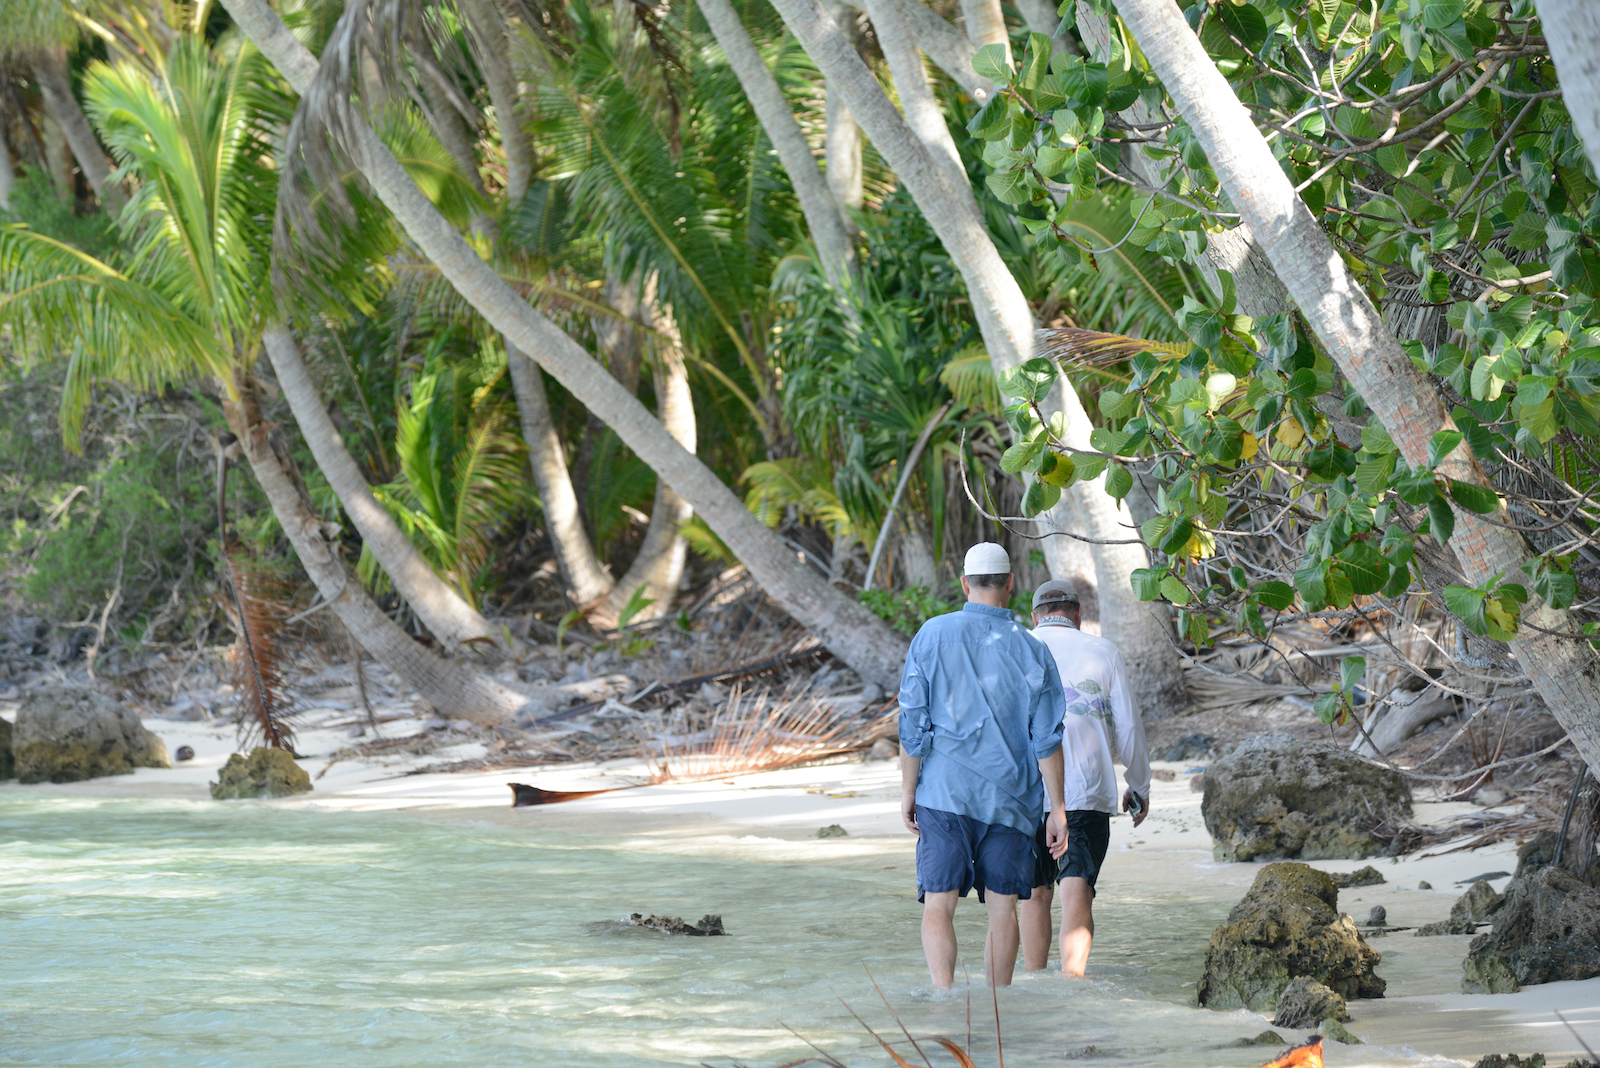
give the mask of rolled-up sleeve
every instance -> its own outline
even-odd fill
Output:
[[[899,694],[899,736],[902,747],[908,755],[918,757],[926,755],[930,747],[933,733],[929,705],[929,680],[918,643],[914,641],[906,659]]]
[[[1030,718],[1030,737],[1036,759],[1045,759],[1061,748],[1064,729],[1065,703],[1064,690],[1054,656],[1040,643],[1041,660],[1044,668],[1044,684],[1034,692]]]

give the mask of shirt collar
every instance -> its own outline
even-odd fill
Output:
[[[1038,622],[1035,629],[1050,626],[1055,626],[1066,627],[1072,629],[1078,629],[1068,619],[1063,616],[1057,615],[1051,615],[1045,617]]]
[[[966,611],[1001,619],[1012,620],[1012,614],[1009,608],[1001,608],[968,601],[963,607],[963,611]]]

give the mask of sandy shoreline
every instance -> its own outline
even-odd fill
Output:
[[[551,789],[588,790],[640,781],[647,772],[641,764],[573,765],[467,773],[403,774],[420,765],[481,755],[483,746],[470,742],[421,757],[388,757],[380,763],[329,759],[348,740],[342,731],[306,725],[299,734],[303,768],[321,776],[310,795],[259,804],[310,811],[383,811],[436,820],[626,836],[634,846],[690,855],[731,839],[767,857],[849,867],[864,864],[912,867],[913,841],[899,826],[897,766],[892,761],[849,762],[699,782],[629,788],[551,807],[511,809],[508,781],[529,782]],[[1379,1049],[1404,1058],[1449,1059],[1471,1064],[1487,1052],[1545,1053],[1554,1068],[1583,1053],[1577,1041],[1553,1014],[1559,1008],[1591,1045],[1600,1044],[1600,979],[1530,987],[1513,995],[1460,995],[1460,963],[1471,936],[1419,939],[1399,932],[1372,943],[1386,958],[1377,971],[1390,983],[1388,998],[1351,1003],[1350,1030],[1370,1045],[1330,1050],[1330,1064],[1359,1065]],[[1137,832],[1125,819],[1115,819],[1103,893],[1144,889],[1181,890],[1225,902],[1237,901],[1253,880],[1257,864],[1216,864],[1185,765],[1157,763],[1175,779],[1155,782],[1151,817]],[[1470,876],[1515,870],[1515,846],[1509,842],[1472,853],[1373,860],[1387,882],[1340,892],[1340,909],[1360,918],[1374,905],[1385,905],[1391,923],[1412,926],[1444,918]],[[168,769],[140,769],[132,775],[61,785],[0,785],[0,792],[74,797],[207,799],[207,785],[235,745],[233,727],[152,719],[144,722],[173,750],[189,744],[197,757]],[[1421,803],[1418,821],[1435,824],[1476,806]],[[1351,871],[1363,862],[1321,860],[1313,865],[1328,871]],[[419,729],[418,720],[384,725],[385,737]],[[849,836],[817,840],[817,830],[837,823]],[[1418,891],[1420,880],[1436,889]]]

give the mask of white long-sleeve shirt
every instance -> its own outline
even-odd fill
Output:
[[[1066,697],[1062,750],[1065,767],[1065,809],[1117,813],[1120,800],[1113,762],[1124,764],[1126,785],[1148,802],[1150,791],[1150,766],[1142,722],[1132,703],[1124,661],[1117,647],[1107,639],[1082,632],[1060,616],[1047,616],[1031,633],[1054,654]]]

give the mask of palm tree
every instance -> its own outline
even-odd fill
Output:
[[[865,609],[837,591],[809,570],[745,508],[741,500],[570,338],[513,290],[471,247],[427,199],[361,117],[345,112],[340,127],[348,134],[341,142],[383,203],[450,282],[511,343],[534,358],[609,426],[697,511],[775,600],[864,678],[887,687],[897,684],[907,642]],[[311,89],[319,65],[263,0],[224,0],[238,24],[302,94]]]
[[[76,438],[96,382],[113,379],[152,389],[206,375],[216,383],[227,419],[289,540],[318,589],[360,643],[444,713],[493,722],[513,716],[525,700],[461,662],[446,661],[417,644],[380,610],[349,570],[313,509],[286,446],[262,414],[260,389],[251,372],[273,312],[267,268],[276,173],[267,163],[272,127],[287,119],[287,105],[258,54],[251,49],[227,65],[213,61],[202,39],[186,35],[175,44],[156,81],[134,64],[94,65],[85,81],[91,111],[122,166],[143,181],[123,220],[129,250],[123,270],[16,225],[0,231],[0,322],[12,324],[18,343],[36,352],[64,350],[71,354],[61,422],[70,442]]]

